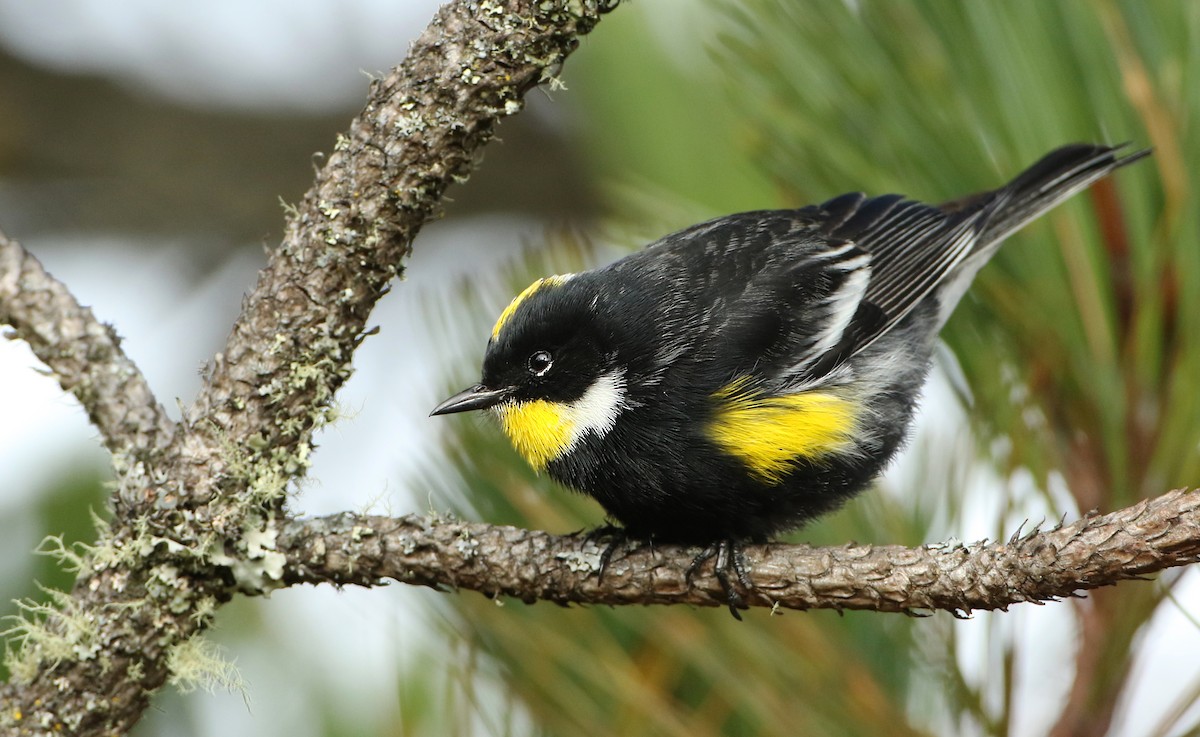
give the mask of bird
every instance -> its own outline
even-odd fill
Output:
[[[1121,155],[1126,147],[1076,143],[1056,148],[999,188],[933,206],[895,194],[870,197],[854,192],[798,209],[760,210],[718,217],[671,234],[604,267],[537,279],[501,312],[486,343],[480,381],[436,406],[431,416],[487,409],[531,468],[597,500],[625,538],[700,547],[694,566],[715,556],[715,570],[735,618],[746,604],[730,578],[752,590],[741,546],[768,541],[838,507],[870,485],[904,444],[941,329],[979,271],[1010,234],[1108,174],[1151,154],[1148,149]]]

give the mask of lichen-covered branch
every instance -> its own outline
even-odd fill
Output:
[[[158,407],[134,373],[106,374],[124,367],[112,333],[60,311],[64,325],[48,328],[17,304],[2,313],[90,410],[115,452],[129,450],[136,462],[124,465],[116,452],[118,480],[109,529],[86,551],[61,551],[80,571],[74,591],[34,610],[14,631],[23,645],[7,659],[14,679],[0,687],[0,734],[122,734],[136,722],[194,635],[206,627],[217,607],[238,591],[261,591],[280,584],[285,559],[274,547],[287,485],[306,472],[313,431],[324,422],[335,392],[349,376],[352,353],[367,333],[369,312],[399,273],[419,228],[436,214],[444,189],[468,176],[499,120],[522,110],[524,93],[552,76],[613,0],[459,0],[444,5],[400,66],[371,85],[365,108],[338,140],[309,193],[290,211],[283,240],[247,297],[224,350],[213,359],[198,398],[174,430],[152,411]],[[8,248],[0,265],[0,300],[36,286],[40,267]],[[111,391],[128,391],[140,414],[113,417],[95,396],[103,380],[116,382]],[[43,318],[61,307],[43,305]]]
[[[25,341],[38,359],[48,367],[63,388],[78,399],[114,457],[130,461],[130,455],[144,455],[164,446],[171,436],[173,424],[157,401],[144,377],[120,347],[120,340],[113,329],[97,320],[89,308],[81,306],[67,288],[45,270],[39,261],[14,240],[0,231],[0,324],[12,327],[9,337]]]
[[[1073,523],[1017,536],[1007,542],[923,546],[919,548],[854,544],[831,548],[778,544],[746,547],[756,592],[746,598],[751,605],[796,609],[855,609],[910,613],[938,609],[960,614],[1006,608],[1015,603],[1048,601],[1200,560],[1200,493],[1179,490],[1106,515],[1089,515]],[[492,596],[582,604],[688,604],[696,606],[725,606],[726,598],[710,569],[700,570],[689,585],[685,574],[697,550],[667,545],[622,545],[614,554],[602,578],[596,575],[605,542],[583,535],[555,536],[542,532],[413,516],[392,519],[346,513],[329,517],[291,521],[282,531],[279,544],[287,556],[286,582],[373,585],[388,579],[436,588],[474,590]]]
[[[598,2],[510,2],[453,2],[442,8],[399,67],[372,83],[365,108],[340,138],[315,182],[288,221],[285,236],[246,302],[225,349],[212,365],[206,386],[188,416],[194,431],[209,437],[255,438],[258,455],[289,467],[304,458],[313,429],[322,422],[322,411],[349,374],[350,357],[365,334],[370,311],[402,269],[417,230],[436,214],[442,194],[451,183],[466,180],[500,119],[521,111],[525,92],[552,76],[606,7]],[[187,480],[189,493],[200,499],[228,491],[208,471],[222,460],[213,456],[215,442],[194,446],[197,473]]]

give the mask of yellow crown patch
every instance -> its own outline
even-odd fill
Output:
[[[510,320],[520,304],[544,287],[561,285],[574,276],[574,274],[566,274],[562,275],[555,275],[537,279],[529,286],[517,295],[500,314],[492,330],[491,336],[493,340],[498,339],[500,333],[505,324]]]

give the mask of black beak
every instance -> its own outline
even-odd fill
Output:
[[[433,409],[429,416],[441,415],[474,410],[490,408],[500,403],[511,393],[511,389],[489,390],[481,384],[467,389],[452,396]]]

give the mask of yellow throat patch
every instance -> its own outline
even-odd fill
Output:
[[[550,462],[565,452],[571,445],[575,428],[567,406],[542,400],[501,404],[496,408],[504,431],[516,449],[537,472],[543,471]]]
[[[558,403],[545,400],[509,401],[495,407],[503,429],[517,450],[536,471],[541,472],[551,462],[569,453],[582,438],[590,436],[601,438],[614,429],[618,417],[627,407],[625,399],[625,371],[620,367],[599,375],[581,396],[570,402]]]
[[[768,484],[778,484],[795,461],[813,459],[850,448],[857,421],[856,411],[851,402],[828,391],[806,391],[784,396],[765,396],[747,388],[749,377],[740,377],[711,395],[718,405],[715,418],[708,427],[709,436],[728,454],[741,460],[755,477]]]
[[[550,276],[538,279],[516,296],[500,314],[492,330],[491,336],[493,340],[497,339],[503,327],[511,318],[520,304],[544,287],[561,285],[574,276],[574,274],[563,274]]]

